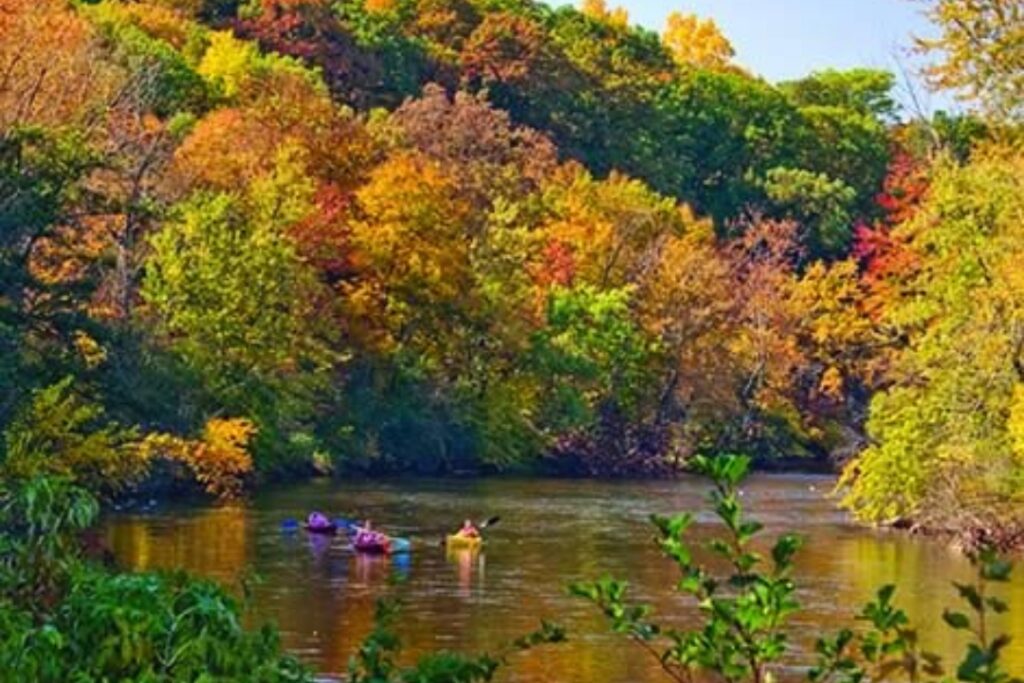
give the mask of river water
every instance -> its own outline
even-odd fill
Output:
[[[698,479],[652,482],[608,482],[534,479],[339,481],[322,480],[263,491],[244,503],[226,507],[159,507],[151,512],[108,516],[104,532],[121,564],[141,569],[180,567],[235,587],[254,574],[253,619],[276,622],[287,648],[325,676],[344,674],[350,656],[371,628],[376,598],[398,596],[405,604],[397,628],[404,642],[403,661],[437,648],[470,652],[499,651],[512,639],[534,629],[543,617],[569,629],[569,642],[514,656],[498,680],[517,683],[640,683],[663,681],[657,663],[634,645],[608,633],[605,621],[591,606],[567,594],[567,583],[609,575],[629,579],[633,597],[653,603],[664,621],[684,628],[694,613],[688,601],[672,592],[678,573],[653,545],[648,515],[703,509],[707,484]],[[941,623],[942,607],[957,605],[951,582],[971,579],[969,564],[942,542],[857,528],[825,497],[832,484],[828,477],[759,474],[743,490],[746,508],[772,532],[796,531],[808,540],[797,560],[802,610],[794,619],[798,649],[807,649],[816,636],[851,624],[854,613],[884,583],[897,583],[897,602],[919,623],[923,645],[951,659],[962,653],[962,642]],[[413,539],[414,551],[406,557],[384,558],[354,555],[340,538],[332,540],[282,531],[282,520],[302,517],[315,508],[336,516],[372,518],[376,527]],[[437,541],[465,518],[481,519],[500,515],[481,554],[447,554]],[[1007,653],[1014,672],[1024,671],[1024,569],[1004,592],[1012,612],[995,626],[1016,637]],[[704,536],[712,529],[710,516],[702,514],[695,532]]]

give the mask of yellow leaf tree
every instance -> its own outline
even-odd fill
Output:
[[[588,16],[608,23],[616,26],[620,26],[624,27],[628,25],[629,19],[628,11],[621,7],[616,7],[610,10],[607,6],[605,0],[583,0],[581,7],[581,11]]]
[[[673,12],[668,16],[663,34],[663,42],[680,65],[692,66],[701,68],[718,69],[726,67],[735,54],[733,47],[712,19],[701,19],[695,15]]]
[[[987,112],[996,116],[1019,119],[1024,116],[1024,4],[1017,0],[931,0],[926,14],[942,32],[937,38],[917,38],[917,46],[924,54],[940,56],[940,61],[926,68],[925,73],[932,86],[958,91],[964,99],[977,100]]]

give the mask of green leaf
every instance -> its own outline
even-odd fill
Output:
[[[961,613],[948,610],[945,610],[942,616],[944,621],[952,628],[958,630],[964,630],[970,628],[970,622],[967,616]]]

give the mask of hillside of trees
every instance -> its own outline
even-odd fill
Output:
[[[940,37],[919,47],[937,57],[928,78],[969,98],[977,113],[923,115],[897,106],[894,75],[870,69],[821,72],[774,85],[733,64],[729,42],[711,21],[673,13],[662,35],[638,27],[599,0],[557,9],[529,0],[0,0],[0,429],[0,464],[6,477],[63,474],[109,494],[153,476],[198,482],[216,496],[237,493],[250,477],[330,470],[446,472],[532,469],[604,476],[669,474],[697,453],[745,452],[762,459],[802,456],[843,466],[847,504],[864,520],[880,522],[962,512],[983,526],[1024,494],[1024,163],[1017,134],[1024,77],[1021,45],[990,22],[1024,23],[1013,2],[932,2]]]

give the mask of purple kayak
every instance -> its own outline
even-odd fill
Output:
[[[303,526],[306,531],[310,533],[328,535],[335,535],[338,529],[337,525],[320,512],[314,512],[309,515],[306,522]]]

